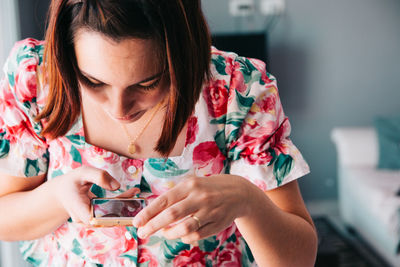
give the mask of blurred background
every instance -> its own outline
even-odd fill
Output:
[[[202,0],[204,11],[209,23],[217,48],[242,51],[242,55],[262,58],[266,61],[268,70],[277,78],[281,98],[285,112],[292,124],[292,139],[311,167],[311,173],[298,181],[306,204],[319,203],[335,203],[337,199],[337,159],[335,146],[329,137],[333,128],[339,126],[371,126],[376,116],[400,115],[400,0],[335,0]],[[2,66],[7,55],[16,40],[28,37],[43,39],[48,0],[1,0],[0,5],[0,62]],[[231,40],[236,40],[234,45]]]

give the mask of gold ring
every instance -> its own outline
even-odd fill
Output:
[[[192,214],[192,215],[189,216],[191,217],[196,221],[198,225],[198,229],[202,228],[201,227],[201,224],[200,219],[196,216]]]

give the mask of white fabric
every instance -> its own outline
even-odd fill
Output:
[[[346,165],[371,166],[375,167],[377,165],[378,157],[378,144],[376,132],[374,128],[370,127],[340,127],[332,129],[331,137],[337,148],[339,165]]]
[[[396,196],[396,192],[400,190],[400,171],[394,171],[378,170],[373,167],[350,167],[346,169],[346,181],[341,181],[351,188],[353,188],[353,193],[367,206],[372,214],[382,222],[382,224],[389,235],[394,235],[396,239],[400,241],[400,197]]]

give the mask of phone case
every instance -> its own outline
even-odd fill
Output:
[[[120,200],[127,201],[131,200],[135,201],[139,201],[145,204],[141,207],[145,207],[146,202],[145,198],[134,197],[136,198],[95,198],[91,200],[91,215],[90,224],[95,227],[103,227],[124,226],[133,226],[132,223],[134,217],[104,217],[96,218],[94,215],[94,208],[93,201],[96,200]]]

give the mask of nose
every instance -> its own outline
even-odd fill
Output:
[[[111,116],[115,118],[121,118],[126,116],[129,115],[130,111],[131,111],[134,104],[130,98],[126,95],[124,93],[122,90],[114,89],[114,87],[108,98],[108,106],[109,104],[108,110]]]

